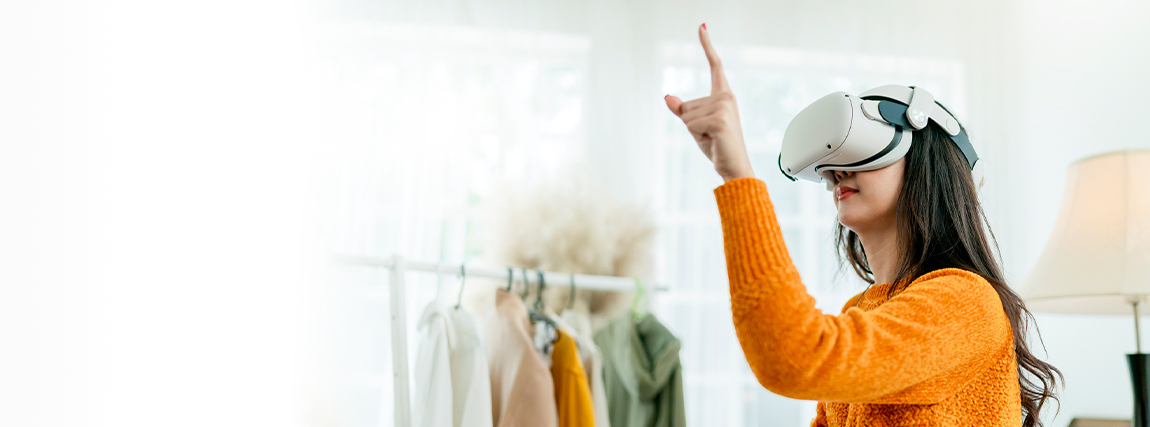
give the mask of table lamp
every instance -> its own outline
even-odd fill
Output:
[[[1052,234],[1035,266],[1018,291],[1032,312],[1095,314],[1134,314],[1136,353],[1126,355],[1135,392],[1133,427],[1148,427],[1150,406],[1147,401],[1150,360],[1141,350],[1138,317],[1146,308],[1147,297],[1150,293],[1150,150],[1127,150],[1091,156],[1075,162],[1069,167],[1063,201]]]

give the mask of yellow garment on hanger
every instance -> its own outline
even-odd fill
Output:
[[[574,339],[565,333],[559,330],[559,338],[553,347],[551,372],[554,384],[554,390],[558,413],[559,427],[594,427],[594,413],[589,384]]]

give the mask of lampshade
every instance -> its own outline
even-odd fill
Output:
[[[1069,167],[1064,196],[1054,229],[1036,265],[1018,291],[1031,311],[1096,314],[1132,314],[1131,302],[1135,300],[1145,301],[1150,292],[1150,150],[1128,150],[1098,155],[1079,160]],[[1149,304],[1139,304],[1142,313]]]

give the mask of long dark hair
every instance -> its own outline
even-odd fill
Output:
[[[896,207],[896,226],[901,255],[894,283],[905,287],[912,279],[941,268],[960,268],[981,275],[996,291],[1012,327],[1019,373],[1023,427],[1043,426],[1038,414],[1049,400],[1059,401],[1054,391],[1057,380],[1065,383],[1062,373],[1052,365],[1036,357],[1030,350],[1026,339],[1028,330],[1034,320],[1021,298],[1006,284],[999,262],[995,258],[987,237],[987,231],[998,251],[997,242],[988,224],[983,228],[985,218],[966,158],[945,132],[932,122],[928,127],[914,132],[914,142],[905,157],[905,169]],[[844,262],[849,263],[857,275],[869,284],[874,284],[874,278],[858,235],[838,222],[835,233],[836,249],[841,269]],[[903,289],[891,285],[887,297],[892,297]]]

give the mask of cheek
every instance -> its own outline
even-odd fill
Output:
[[[871,196],[869,201],[871,210],[875,211],[876,214],[888,214],[893,215],[897,201],[898,193],[897,189],[893,188],[890,188],[868,195]]]
[[[848,215],[857,217],[868,221],[894,215],[901,184],[901,169],[889,167],[884,169],[865,174],[860,174],[858,180],[860,188],[864,189],[865,193],[859,193],[839,203],[840,211],[847,211]]]

